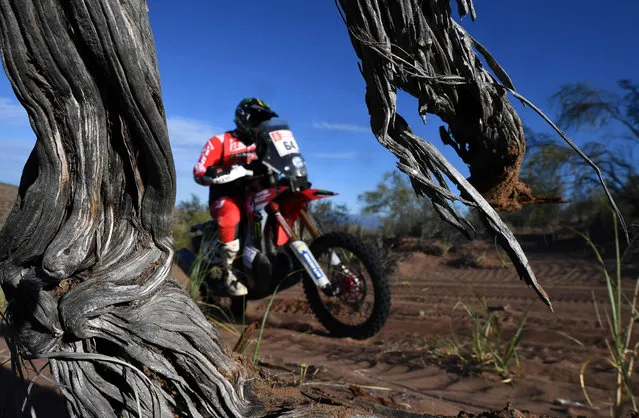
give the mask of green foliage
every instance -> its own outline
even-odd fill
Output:
[[[639,194],[635,194],[636,188],[628,187],[637,176],[635,153],[639,144],[639,86],[629,80],[619,80],[619,93],[596,88],[586,83],[575,83],[564,85],[552,96],[552,100],[559,110],[559,122],[566,129],[598,128],[617,129],[599,140],[586,143],[583,148],[601,169],[604,176],[610,184],[613,193],[618,194],[622,191],[630,192],[635,199],[639,201]],[[572,167],[578,173],[575,177],[577,184],[584,188],[583,192],[587,196],[592,194],[588,186],[595,183],[594,172],[578,165],[567,157],[557,160]]]
[[[486,251],[482,252],[481,254],[477,254],[471,250],[465,249],[458,254],[460,255],[446,263],[452,267],[461,268],[483,268],[486,258]]]
[[[520,374],[518,348],[523,336],[523,332],[528,314],[528,310],[523,314],[514,335],[508,340],[503,338],[500,320],[496,314],[490,310],[485,299],[477,297],[478,303],[478,309],[460,301],[456,306],[460,306],[466,311],[472,322],[471,336],[471,345],[470,350],[456,340],[451,343],[451,347],[462,363],[465,369],[492,372],[499,374],[503,379],[509,379],[514,374]]]
[[[207,205],[201,202],[200,198],[196,194],[191,194],[191,199],[187,201],[182,201],[178,204],[175,212],[172,232],[175,245],[175,249],[188,248],[192,250],[190,239],[191,237],[190,228],[193,225],[210,220],[210,215]]]
[[[319,224],[324,232],[338,231],[336,230],[344,231],[348,229],[350,221],[350,213],[346,204],[335,204],[329,200],[319,200],[311,203],[309,212]]]
[[[200,247],[200,251],[196,255],[193,264],[189,273],[189,283],[188,290],[190,295],[194,301],[198,300],[207,276],[211,275],[221,278],[223,269],[221,266],[210,267],[207,260],[216,256],[221,250],[221,244],[217,238],[217,231],[205,231],[205,234],[215,234],[212,236],[207,236],[203,237],[203,243]]]
[[[587,83],[582,82],[565,84],[552,96],[552,100],[559,109],[559,125],[566,129],[575,128],[594,127],[598,128],[607,125],[613,120],[622,124],[630,132],[630,137],[639,142],[639,85],[629,80],[619,80],[618,84],[621,94],[597,88]]]
[[[631,174],[625,184],[616,191],[616,197],[623,213],[628,215],[634,220],[639,220],[639,174]]]
[[[535,132],[526,127],[524,129],[527,143],[528,151],[526,158],[521,168],[520,176],[531,188],[534,194],[549,195],[559,195],[564,192],[562,166],[566,160],[574,153],[554,140],[554,137],[546,134]]]
[[[358,196],[358,200],[364,203],[362,213],[366,215],[377,215],[383,225],[383,231],[385,236],[409,236],[420,237],[424,229],[433,224],[434,219],[438,221],[431,204],[429,200],[417,197],[405,175],[397,171],[385,172],[382,180],[373,191],[366,191]]]
[[[191,194],[190,200],[182,201],[178,204],[174,213],[174,217],[172,233],[176,249],[187,248],[194,252],[191,242],[192,234],[189,229],[194,225],[210,220],[210,214],[207,205],[203,203],[197,195]],[[206,257],[203,251],[211,251],[211,249],[204,248],[197,254],[195,254],[195,260],[189,275],[189,284],[188,291],[193,300],[197,302],[200,297],[201,287],[209,271],[205,262]]]
[[[308,363],[301,363],[300,365],[299,382],[299,386],[303,385],[306,379],[308,373],[309,365]]]
[[[187,201],[180,201],[176,208],[184,211],[188,213],[193,213],[205,211],[208,211],[208,208],[206,204],[202,202],[199,196],[192,193],[191,195],[191,199]]]
[[[597,302],[595,301],[595,308],[601,324],[607,327],[609,333],[606,343],[608,354],[607,363],[613,367],[617,375],[617,381],[615,393],[615,400],[612,415],[616,417],[622,417],[625,406],[628,401],[636,414],[638,410],[636,396],[633,392],[632,378],[634,366],[639,359],[639,343],[633,345],[633,331],[639,318],[638,302],[639,292],[639,278],[635,280],[634,292],[630,297],[622,292],[622,279],[621,256],[616,220],[613,212],[616,249],[616,260],[614,273],[610,273],[599,251],[591,239],[582,235],[591,247],[601,265],[607,289],[608,302],[604,309],[606,316],[606,322],[602,320]],[[585,383],[585,371],[590,361],[587,361],[581,368],[580,378],[586,399],[592,404],[588,395]],[[628,314],[624,320],[624,312]]]
[[[565,129],[595,128],[600,136],[596,141],[591,141],[581,145],[582,149],[600,169],[627,223],[631,224],[639,219],[639,190],[635,156],[639,149],[639,86],[628,80],[622,80],[618,82],[619,89],[615,92],[597,88],[586,83],[574,83],[563,85],[552,97],[552,101],[558,111],[559,124]],[[550,136],[526,130],[528,152],[521,170],[521,177],[531,188],[534,194],[544,196],[559,196],[572,201],[564,205],[531,205],[516,213],[504,215],[505,220],[514,228],[529,227],[557,228],[566,224],[586,226],[590,229],[597,228],[599,234],[606,234],[607,240],[612,243],[612,236],[603,225],[611,223],[608,206],[603,200],[596,172],[583,161],[568,145],[558,142]]]
[[[256,343],[253,355],[253,364],[257,364],[259,357],[259,353],[263,337],[263,333],[265,326],[272,304],[277,293],[279,289],[279,284],[275,289],[269,301],[265,312],[263,315],[258,337]]]

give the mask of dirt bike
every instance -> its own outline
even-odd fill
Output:
[[[322,233],[321,228],[307,210],[310,202],[337,195],[332,192],[312,188],[308,180],[306,166],[294,137],[285,121],[271,120],[261,124],[259,138],[256,142],[258,159],[266,169],[266,173],[245,178],[245,208],[240,226],[241,256],[236,259],[233,267],[237,277],[249,289],[246,297],[232,298],[232,310],[237,314],[245,308],[246,300],[255,300],[268,297],[276,290],[281,291],[295,285],[301,281],[311,310],[322,325],[334,336],[364,339],[372,337],[382,329],[390,313],[390,291],[387,277],[374,249],[351,234],[343,232]],[[210,296],[222,297],[227,296],[220,280],[214,277],[215,266],[220,264],[214,223],[211,221],[192,226],[193,236],[191,242],[194,253],[185,248],[176,252],[177,264],[190,275],[195,268],[208,272],[202,291]],[[299,236],[308,233],[313,240],[308,246]]]

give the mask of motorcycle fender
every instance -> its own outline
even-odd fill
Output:
[[[291,198],[281,202],[282,214],[288,220],[291,228],[299,216],[299,212],[307,206],[308,202],[329,197],[337,196],[338,194],[330,191],[318,189],[306,189],[295,193]],[[286,233],[282,227],[278,224],[276,231],[276,243],[279,247],[287,243],[290,237]]]
[[[290,247],[292,251],[296,256],[304,267],[313,281],[320,289],[325,287],[331,283],[322,269],[308,247],[303,241],[298,240],[290,242]]]
[[[338,194],[330,191],[318,189],[307,189],[300,192],[304,197],[310,201],[322,199],[337,196]]]

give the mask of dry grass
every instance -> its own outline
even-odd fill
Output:
[[[0,227],[3,225],[14,204],[16,198],[18,193],[18,189],[17,186],[9,185],[4,183],[0,183]]]
[[[633,331],[635,331],[635,325],[639,320],[639,278],[636,279],[633,293],[629,296],[622,291],[622,274],[620,244],[620,238],[618,234],[616,215],[614,219],[615,245],[615,268],[611,273],[607,268],[601,253],[591,239],[584,235],[581,235],[591,247],[601,266],[606,285],[608,297],[607,303],[600,309],[593,294],[594,307],[600,324],[604,324],[608,332],[608,336],[605,341],[608,350],[607,363],[615,370],[617,378],[614,402],[611,415],[615,417],[624,416],[627,406],[631,408],[631,413],[634,417],[638,412],[637,395],[633,392],[634,386],[632,382],[636,362],[639,358],[639,343],[633,344]],[[587,402],[592,405],[585,382],[585,372],[591,360],[587,360],[582,366],[580,372],[580,380]],[[606,318],[604,322],[602,316]]]

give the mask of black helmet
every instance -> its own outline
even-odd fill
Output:
[[[261,123],[270,119],[278,116],[268,105],[259,99],[255,98],[244,98],[236,108],[234,121],[239,132],[247,134],[252,134],[254,129]]]

